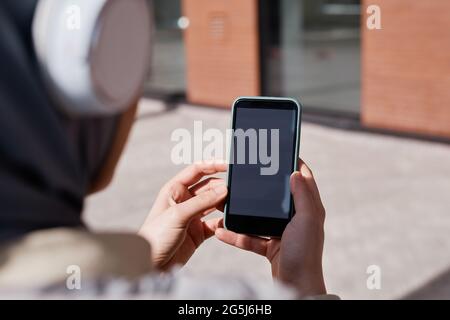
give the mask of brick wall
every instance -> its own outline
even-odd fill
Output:
[[[187,97],[189,102],[217,106],[230,107],[235,98],[242,95],[260,95],[259,66],[258,19],[257,0],[182,0],[183,15],[189,18],[190,24],[184,33],[185,40],[187,71]]]
[[[363,17],[362,32],[363,39],[362,48],[362,120],[365,125],[369,126],[450,138],[450,0],[363,0],[363,7],[364,13],[368,4],[378,4],[381,8],[382,30],[367,30],[365,17]]]

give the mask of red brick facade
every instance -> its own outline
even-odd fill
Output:
[[[182,0],[183,13],[191,22],[185,33],[185,39],[187,70],[187,96],[189,101],[193,103],[226,107],[230,107],[236,97],[244,95],[260,95],[259,45],[258,38],[258,0]]]
[[[363,125],[370,127],[435,136],[450,137],[450,0],[362,0],[362,87],[361,116]],[[258,0],[182,0],[183,14],[189,18],[191,24],[185,33],[187,68],[187,92],[188,100],[193,103],[229,107],[236,96],[245,95],[257,95],[261,94],[260,83],[258,29]],[[366,7],[372,4],[378,5],[381,9],[381,30],[369,30],[366,26]]]
[[[362,121],[365,126],[436,136],[450,137],[450,1],[442,0],[425,1],[421,0],[363,0],[363,10],[366,11],[367,5],[376,4],[381,8],[382,30],[368,30],[363,16],[362,27]]]

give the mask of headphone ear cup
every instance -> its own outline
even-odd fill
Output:
[[[46,86],[62,111],[71,116],[96,116],[116,114],[124,111],[138,96],[148,73],[152,30],[151,15],[147,0],[39,0],[33,20],[33,38],[36,55]]]

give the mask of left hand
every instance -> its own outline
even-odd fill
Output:
[[[165,185],[161,190],[149,215],[138,233],[150,242],[152,251],[152,261],[154,266],[161,270],[166,270],[177,264],[184,265],[203,242],[214,234],[222,218],[205,221],[200,220],[217,209],[222,209],[227,193],[226,183],[223,179],[211,178],[198,182],[205,176],[227,171],[227,165],[223,163],[199,163],[188,166]]]

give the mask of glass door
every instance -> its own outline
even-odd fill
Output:
[[[264,50],[263,55],[263,81],[266,94],[297,97],[310,110],[325,110],[359,114],[360,108],[360,0],[281,0],[277,1],[266,1],[264,5],[273,7],[267,10],[278,13],[275,17],[270,17],[272,26],[277,21],[278,29],[274,29],[265,40],[262,36]]]
[[[185,23],[181,11],[181,0],[153,0],[153,14],[155,21],[155,27],[152,56],[151,70],[151,74],[146,84],[146,89],[147,93],[161,95],[184,94],[186,89],[185,76],[185,56],[183,38],[183,30]]]

